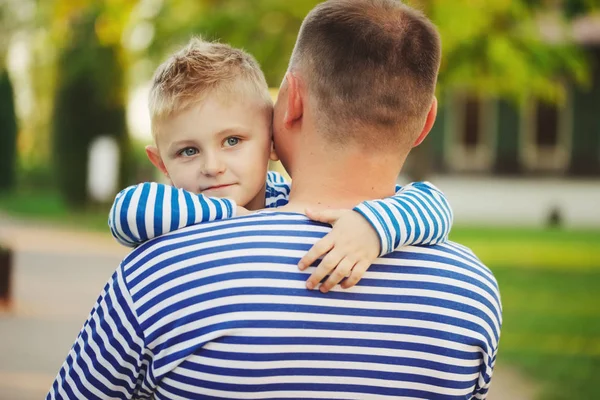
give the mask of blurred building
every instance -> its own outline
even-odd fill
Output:
[[[576,19],[572,26],[572,37],[583,47],[591,62],[591,87],[582,88],[570,82],[565,82],[567,97],[564,105],[550,104],[534,99],[521,106],[504,100],[484,99],[460,93],[454,93],[444,99],[437,121],[429,137],[432,148],[429,153],[432,159],[431,169],[437,174],[449,174],[464,173],[486,175],[577,177],[600,177],[600,16],[587,16]],[[550,37],[553,33],[551,27],[545,31]]]

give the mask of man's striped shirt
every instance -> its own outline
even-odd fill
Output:
[[[451,242],[428,247],[407,247],[375,261],[358,285],[345,291],[337,288],[327,294],[307,290],[304,285],[313,268],[300,272],[296,265],[306,251],[332,228],[293,213],[262,212],[248,216],[191,226],[144,243],[127,256],[106,285],[49,392],[47,399],[126,399],[135,398],[184,399],[485,399],[497,353],[501,321],[501,306],[496,278],[469,249]]]
[[[134,247],[152,238],[192,225],[217,220],[235,217],[236,204],[233,200],[207,197],[201,194],[196,194],[164,184],[146,182],[126,188],[118,194],[111,209],[108,222],[112,234],[118,242],[126,246]],[[381,247],[380,255],[385,255],[402,246],[421,244],[431,245],[446,241],[452,225],[453,214],[450,206],[442,192],[429,182],[416,182],[403,187],[397,186],[395,195],[387,199],[366,201],[358,205],[355,210],[368,220],[379,236]],[[270,170],[267,175],[265,199],[267,208],[275,208],[287,204],[291,187],[279,173]]]

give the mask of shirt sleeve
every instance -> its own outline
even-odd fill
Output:
[[[376,231],[380,239],[381,247],[381,255],[387,254],[403,246],[412,245],[433,245],[446,241],[452,225],[453,213],[449,204],[443,193],[432,184],[428,182],[416,182],[403,187],[397,187],[397,193],[392,197],[381,200],[365,201],[353,209],[366,218]]]
[[[120,267],[113,275],[105,287],[66,358],[45,400],[64,399],[128,399],[146,397],[152,392],[147,383],[147,368],[151,362],[149,353],[146,349],[143,335],[133,310],[133,303]]]
[[[497,351],[497,347],[494,352],[493,356],[488,355],[482,364],[481,369],[477,383],[473,394],[473,398],[482,400],[486,399],[490,388],[492,377],[492,372],[494,368],[496,359]]]
[[[289,195],[291,190],[291,184],[285,180],[285,178],[280,174],[274,171],[269,171],[267,175],[266,185],[265,208],[274,208],[283,206],[287,204],[289,199]]]
[[[164,184],[147,182],[126,188],[117,195],[110,211],[108,223],[112,235],[120,243],[129,247],[135,247],[146,241],[172,231],[195,224],[216,220],[231,218],[235,216],[237,206],[234,200],[207,197],[201,194],[196,194]]]

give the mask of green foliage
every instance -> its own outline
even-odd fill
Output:
[[[470,0],[443,1],[429,0],[415,3],[423,5],[440,31],[443,44],[443,58],[439,81],[440,89],[456,88],[490,97],[494,96],[516,100],[523,100],[530,95],[554,102],[563,101],[565,94],[564,81],[569,80],[585,85],[588,78],[585,56],[579,47],[568,41],[568,21],[562,17],[527,1],[485,0],[474,1]],[[558,32],[562,39],[554,42],[542,36],[545,27]]]
[[[289,57],[293,48],[299,28],[305,15],[320,1],[316,0],[293,0],[289,1],[261,0],[251,2],[235,0],[219,1],[200,1],[188,0],[177,2],[165,2],[163,9],[155,20],[156,28],[155,40],[152,47],[152,54],[161,59],[177,45],[185,43],[191,35],[200,35],[207,39],[221,41],[246,50],[257,58],[271,87],[278,87],[287,68]]]
[[[15,184],[16,178],[17,142],[17,120],[15,112],[14,95],[10,77],[4,68],[0,74],[0,191],[7,191],[13,188]]]
[[[588,78],[585,56],[577,46],[569,42],[551,43],[541,37],[540,30],[544,4],[529,0],[414,0],[409,2],[426,13],[439,28],[443,43],[443,64],[440,71],[439,86],[440,91],[457,88],[486,95],[521,100],[531,95],[552,101],[561,101],[564,97],[563,78],[585,85]],[[177,2],[164,2],[163,8],[154,21],[156,28],[152,50],[153,56],[161,60],[177,45],[182,45],[192,34],[200,34],[209,39],[217,39],[245,49],[258,59],[271,86],[278,87],[285,72],[300,24],[308,11],[320,1],[314,0],[279,1],[275,0],[257,0],[252,2],[237,0],[211,1],[184,0]],[[571,1],[571,8],[577,8],[577,14],[588,12],[592,7],[588,0]],[[558,17],[550,22],[566,33],[567,21]]]
[[[123,72],[118,47],[114,45],[104,45],[100,43],[96,34],[97,11],[91,10],[74,21],[72,27],[72,40],[62,52],[58,64],[58,76],[53,121],[53,156],[57,181],[60,190],[69,205],[79,207],[84,206],[87,202],[86,184],[88,172],[87,167],[90,143],[96,138],[102,135],[110,135],[116,139],[121,150],[121,184],[126,181],[130,170],[129,163],[129,142],[126,126]]]

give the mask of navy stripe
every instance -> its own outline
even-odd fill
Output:
[[[154,216],[155,217],[154,224],[154,236],[156,237],[162,234],[163,219],[163,205],[165,197],[165,185],[157,185],[156,204],[155,203]]]
[[[136,225],[139,237],[142,242],[148,240],[148,237],[146,229],[145,212],[144,212],[147,206],[148,198],[151,184],[146,183],[142,185],[142,190],[137,210],[136,211]]]
[[[171,212],[170,231],[174,231],[174,230],[178,229],[179,225],[180,215],[180,209],[177,195],[178,191],[175,187],[171,187],[171,202],[170,206],[171,208]]]
[[[195,209],[192,197],[190,193],[186,191],[183,191],[183,196],[184,194],[185,201],[187,208],[187,217],[186,226],[188,226],[194,224],[195,222],[196,215],[195,214]]]

